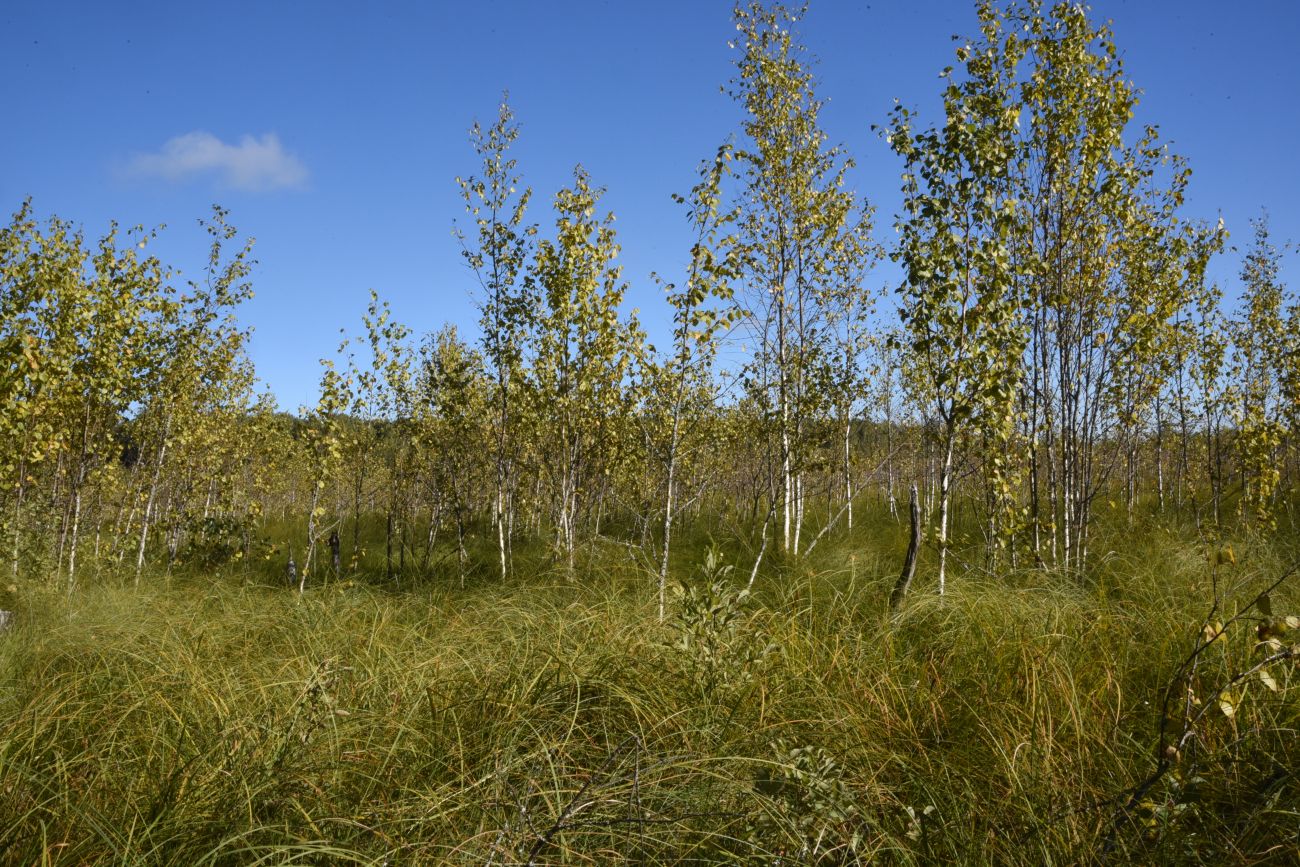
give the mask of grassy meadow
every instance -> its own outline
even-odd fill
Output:
[[[1247,606],[1295,556],[1289,533],[1209,551],[1189,528],[1150,520],[1100,530],[1095,569],[1083,579],[1026,570],[984,574],[972,562],[936,597],[928,552],[903,609],[891,616],[887,602],[905,546],[905,531],[882,509],[796,563],[766,560],[749,595],[744,592],[754,554],[724,539],[683,545],[668,619],[658,622],[653,580],[624,544],[599,538],[584,549],[576,575],[550,567],[544,552],[519,552],[516,577],[457,576],[453,558],[441,574],[396,588],[378,566],[299,595],[283,586],[279,556],[213,571],[147,576],[138,588],[105,576],[71,594],[27,583],[13,600],[15,624],[0,637],[0,860],[8,864],[239,865],[251,864],[950,863],[1293,863],[1300,855],[1298,699],[1293,659],[1233,681],[1271,652],[1262,636],[1287,649],[1285,615],[1300,613],[1300,594],[1285,580],[1263,603]],[[1190,673],[1179,666],[1200,648]]]

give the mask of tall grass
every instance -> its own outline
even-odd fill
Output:
[[[1279,693],[1254,688],[1233,716],[1205,716],[1194,780],[1175,768],[1129,810],[1124,799],[1154,769],[1165,689],[1200,633],[1215,585],[1230,607],[1280,571],[1284,555],[1275,544],[1237,542],[1238,565],[1212,573],[1203,550],[1181,532],[1113,533],[1087,580],[1026,571],[992,576],[973,569],[942,600],[929,594],[922,575],[912,599],[893,617],[886,608],[902,542],[891,521],[878,516],[801,562],[773,562],[746,597],[747,561],[730,576],[694,573],[706,540],[684,550],[680,576],[693,587],[667,623],[656,622],[653,586],[625,548],[593,548],[579,576],[533,572],[505,583],[485,578],[406,590],[342,581],[300,596],[251,576],[186,576],[130,588],[87,588],[72,595],[28,593],[16,626],[0,638],[0,854],[10,864],[325,864],[697,862],[880,863],[1284,863],[1297,857],[1297,691],[1279,668]],[[1203,694],[1249,659],[1254,640],[1244,631],[1196,673]],[[1271,599],[1273,610],[1300,613],[1295,592],[1284,587]]]

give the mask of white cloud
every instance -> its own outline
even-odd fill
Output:
[[[305,183],[308,173],[306,167],[295,155],[284,150],[277,135],[271,132],[259,137],[244,135],[237,144],[228,144],[207,131],[195,131],[169,139],[157,153],[137,154],[128,165],[129,174],[141,177],[158,177],[175,182],[206,174],[218,174],[224,183],[241,190],[256,191],[300,187]]]

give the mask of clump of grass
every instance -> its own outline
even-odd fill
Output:
[[[498,863],[693,862],[1072,863],[1102,858],[1193,863],[1283,859],[1296,853],[1297,694],[1280,671],[1277,693],[1255,689],[1232,718],[1205,716],[1198,735],[1202,750],[1128,811],[1124,799],[1152,770],[1166,688],[1201,629],[1215,584],[1198,544],[1172,533],[1146,539],[1144,556],[1109,556],[1087,580],[1034,572],[955,579],[943,600],[927,594],[922,575],[912,597],[895,616],[887,611],[899,536],[882,519],[874,546],[868,530],[821,548],[810,562],[774,563],[746,596],[747,562],[722,553],[704,570],[680,569],[685,591],[671,618],[657,622],[653,585],[617,547],[590,553],[584,572],[408,591],[347,581],[299,595],[261,584],[190,579],[28,598],[19,624],[0,639],[0,853],[14,864]],[[1225,605],[1247,598],[1279,565],[1272,548],[1239,544],[1241,564],[1217,575]],[[1228,651],[1200,668],[1194,688],[1204,693],[1251,658],[1250,637],[1241,629]],[[1271,606],[1300,613],[1293,590],[1281,588]],[[1137,551],[1138,541],[1115,534],[1114,550]]]

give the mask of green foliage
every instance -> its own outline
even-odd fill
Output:
[[[522,362],[523,341],[529,330],[535,301],[524,278],[532,238],[537,228],[523,223],[532,191],[522,187],[516,161],[508,153],[520,133],[507,99],[503,97],[496,123],[485,131],[476,121],[470,135],[475,154],[481,159],[481,174],[464,179],[457,178],[468,214],[475,224],[474,239],[457,230],[465,260],[479,280],[483,293],[480,301],[482,337],[485,356],[494,369],[502,398],[508,399],[508,389]]]
[[[1153,773],[1137,785],[1116,816],[1110,844],[1127,832],[1137,853],[1197,863],[1216,850],[1218,838],[1230,828],[1248,827],[1255,834],[1283,835],[1286,822],[1278,808],[1283,795],[1279,786],[1284,734],[1297,718],[1294,671],[1300,652],[1295,630],[1300,629],[1300,616],[1274,614],[1273,597],[1294,574],[1294,566],[1259,589],[1258,578],[1230,580],[1241,567],[1230,545],[1216,551],[1210,562],[1215,577],[1213,604],[1190,653],[1178,664],[1163,703],[1157,764]]]
[[[788,554],[799,555],[807,501],[806,476],[827,458],[817,447],[832,415],[849,397],[835,387],[852,387],[834,341],[836,328],[855,321],[848,313],[863,300],[865,274],[878,255],[870,239],[872,208],[846,184],[854,163],[844,147],[830,144],[818,121],[823,102],[816,96],[813,62],[798,41],[797,27],[807,10],[780,3],[736,3],[732,13],[739,36],[730,44],[739,54],[729,95],[745,110],[742,144],[735,151],[738,187],[734,193],[737,278],[743,286],[742,310],[753,341],[753,360],[745,369],[743,384],[762,412],[762,432],[768,440],[768,468],[774,493],[770,511],[780,514],[780,546]],[[845,334],[852,354],[855,328]]]
[[[214,569],[228,565],[242,558],[250,548],[254,531],[252,521],[245,517],[230,515],[210,515],[194,519],[186,534],[188,540],[181,554],[181,559],[188,565],[201,569]]]
[[[497,531],[501,576],[509,575],[509,543],[505,526],[511,520],[510,497],[522,451],[519,397],[522,383],[525,347],[536,326],[538,300],[534,281],[525,272],[537,227],[523,223],[532,192],[522,186],[516,162],[508,153],[520,132],[504,95],[496,123],[485,132],[476,121],[471,131],[471,142],[482,165],[481,176],[458,180],[467,210],[477,229],[476,244],[458,230],[465,259],[480,283],[480,328],[484,359],[494,380],[492,439],[494,444],[494,522]]]
[[[688,207],[688,216],[695,234],[685,285],[679,292],[674,284],[666,284],[667,300],[673,311],[672,347],[658,359],[653,346],[648,347],[640,371],[644,393],[641,417],[647,445],[663,472],[663,532],[658,579],[660,620],[664,618],[672,529],[679,507],[678,492],[681,482],[699,463],[699,451],[705,447],[714,428],[701,422],[717,399],[714,365],[721,337],[731,326],[736,310],[723,306],[733,299],[733,282],[739,275],[737,236],[723,233],[739,218],[739,210],[721,211],[722,182],[729,174],[734,152],[729,146],[721,147],[712,163],[700,166],[701,181],[693,187],[690,198],[675,195],[675,201]]]
[[[767,642],[760,622],[747,610],[751,592],[734,586],[730,580],[735,566],[723,562],[723,553],[713,545],[707,550],[697,582],[681,583],[674,588],[674,612],[670,621],[674,632],[673,648],[681,654],[687,679],[698,687],[704,696],[712,697],[720,690],[733,690],[750,682],[768,655],[778,648]]]
[[[171,285],[176,273],[143,251],[158,234],[136,227],[123,233],[113,224],[92,250],[70,225],[54,217],[42,228],[26,203],[0,233],[0,348],[19,361],[0,382],[0,427],[9,446],[0,457],[1,488],[10,574],[26,571],[42,579],[60,573],[73,586],[86,559],[85,527],[102,527],[107,514],[117,513],[111,556],[105,557],[97,540],[91,556],[93,567],[134,561],[137,576],[148,554],[151,528],[168,525],[202,498],[204,510],[236,511],[232,476],[241,456],[232,432],[251,409],[253,375],[244,351],[248,333],[235,322],[234,311],[250,297],[251,240],[230,257],[223,246],[238,237],[224,210],[214,206],[212,219],[199,222],[212,240],[203,281],[191,280],[184,291]],[[175,558],[180,536],[170,533],[165,547],[168,563]],[[205,490],[194,483],[196,474],[212,480]]]
[[[1297,372],[1300,368],[1300,343],[1293,329],[1295,314],[1288,323],[1288,309],[1297,309],[1296,303],[1278,278],[1280,254],[1270,241],[1266,217],[1254,222],[1254,241],[1242,264],[1243,317],[1233,324],[1233,384],[1229,398],[1238,432],[1236,441],[1245,489],[1240,505],[1257,525],[1266,528],[1273,527],[1275,499],[1281,476],[1277,458],[1287,431],[1286,423],[1295,418]]]
[[[602,190],[592,187],[586,171],[575,167],[573,187],[562,190],[555,196],[556,238],[539,241],[533,274],[541,295],[530,378],[532,406],[541,440],[550,445],[540,453],[541,470],[549,485],[558,548],[569,568],[573,568],[579,530],[578,519],[601,475],[610,470],[626,441],[616,423],[631,409],[624,380],[643,351],[644,337],[635,316],[624,317],[619,310],[627,288],[614,261],[619,253],[612,213],[598,219],[596,212]]]
[[[844,770],[831,754],[819,747],[808,746],[792,748],[781,740],[774,747],[776,755],[772,766],[761,770],[755,783],[756,790],[770,801],[770,808],[761,813],[750,835],[757,841],[769,841],[792,837],[798,840],[797,849],[781,847],[770,855],[773,863],[836,864],[850,863],[868,853],[866,828],[854,795],[844,778]]]
[[[967,79],[959,84],[945,71],[944,125],[920,133],[913,130],[912,112],[897,105],[886,139],[906,163],[903,186],[905,215],[897,225],[901,237],[894,255],[904,266],[907,280],[899,287],[903,352],[912,371],[910,380],[921,401],[938,420],[942,459],[938,530],[940,594],[944,590],[953,458],[958,439],[986,440],[994,452],[1004,452],[1015,428],[1015,410],[1023,380],[1023,356],[1028,343],[1024,314],[1014,286],[1011,247],[1017,212],[1012,175],[1016,161],[1020,110],[1015,101],[1015,74],[1025,49],[1013,33],[1002,40],[1002,22],[987,8],[982,8],[983,35],[993,47],[963,47],[957,55],[967,63]],[[995,460],[989,464],[993,496],[1004,508],[1013,496],[1010,468]]]

